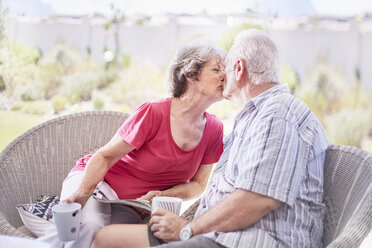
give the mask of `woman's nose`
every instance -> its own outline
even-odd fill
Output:
[[[226,75],[224,71],[220,74],[220,79],[223,83],[225,81]]]

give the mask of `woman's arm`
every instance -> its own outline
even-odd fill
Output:
[[[184,199],[189,199],[193,198],[202,194],[208,182],[209,177],[214,164],[208,164],[206,165],[201,165],[196,173],[193,178],[189,182],[176,185],[166,190],[162,191],[150,191],[145,195],[138,199],[145,200],[152,200],[153,197],[158,196],[165,196],[178,197]]]
[[[83,179],[77,191],[64,201],[68,203],[73,202],[78,202],[83,206],[92,194],[96,186],[104,177],[109,169],[120,159],[135,148],[129,144],[122,139],[118,134],[115,134],[111,140],[105,145],[95,152],[93,156],[89,160],[86,166]]]

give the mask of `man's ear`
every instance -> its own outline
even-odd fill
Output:
[[[241,58],[239,58],[236,63],[235,72],[236,80],[239,84],[243,82],[245,81],[243,80],[245,75],[244,75],[246,70],[245,65],[245,60]]]

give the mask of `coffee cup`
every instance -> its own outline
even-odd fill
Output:
[[[77,203],[62,203],[52,207],[53,217],[57,228],[58,236],[61,241],[68,241],[77,240],[79,236],[80,226],[81,204]]]

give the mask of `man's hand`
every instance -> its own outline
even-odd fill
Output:
[[[159,196],[163,196],[163,192],[161,191],[150,191],[145,195],[144,195],[136,200],[147,200],[151,202],[154,197]]]
[[[177,215],[168,211],[164,209],[159,208],[153,212],[150,220],[151,230],[154,234],[154,236],[161,239],[165,241],[165,242],[176,241],[180,240],[179,235],[180,231],[188,222],[187,220],[183,219]]]
[[[74,203],[72,202],[80,203],[82,208],[83,208],[88,199],[90,198],[91,194],[88,194],[82,191],[82,190],[78,190],[75,192],[70,196],[61,202],[64,203]]]

